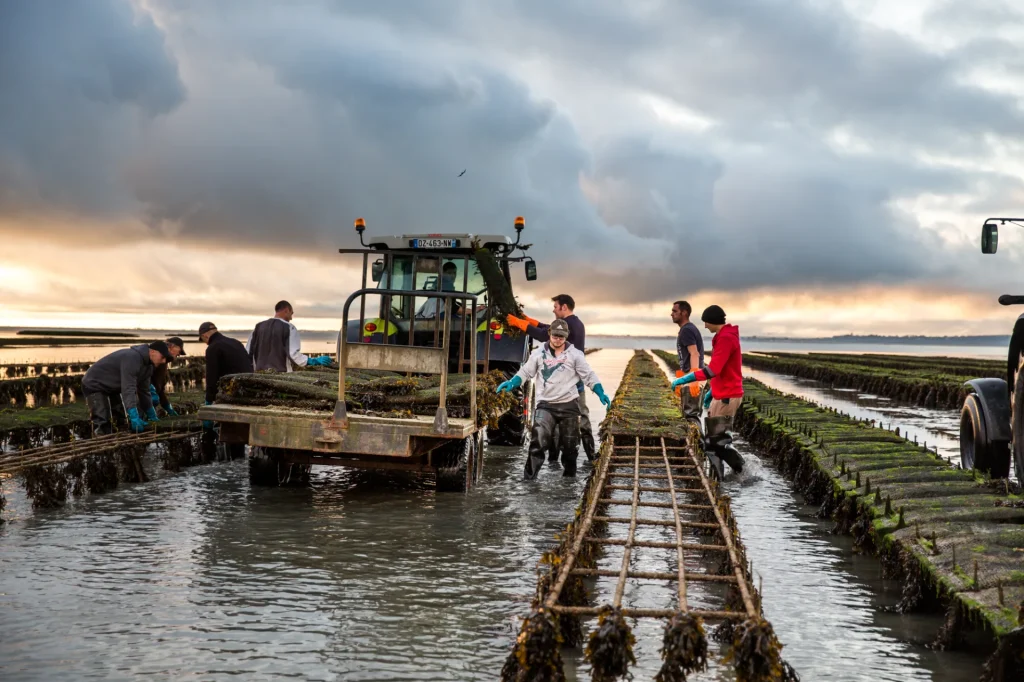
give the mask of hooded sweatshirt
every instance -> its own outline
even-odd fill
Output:
[[[142,344],[113,352],[92,364],[83,378],[82,384],[84,393],[88,395],[93,393],[120,394],[124,407],[126,411],[138,407],[143,413],[153,405],[150,396],[150,385],[154,368],[149,355],[149,346]]]
[[[711,359],[706,368],[695,371],[694,376],[698,382],[709,378],[713,399],[737,398],[743,396],[743,390],[741,366],[742,362],[738,326],[726,323],[713,338]]]
[[[533,352],[517,373],[524,381],[537,377],[535,399],[538,407],[543,403],[565,403],[578,401],[580,392],[576,385],[582,381],[586,386],[592,389],[600,380],[587,361],[584,354],[567,342],[562,353],[555,355],[547,342]]]

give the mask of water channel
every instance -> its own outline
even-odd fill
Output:
[[[495,680],[535,590],[534,563],[572,515],[588,469],[575,479],[563,478],[559,469],[546,469],[538,482],[522,482],[523,453],[516,448],[488,448],[483,482],[469,494],[436,494],[430,485],[409,477],[317,468],[309,489],[250,488],[244,461],[200,466],[103,495],[87,497],[56,511],[33,512],[17,484],[3,481],[9,523],[0,525],[0,680],[129,679],[145,674],[161,679],[438,680]],[[938,628],[938,617],[885,614],[881,607],[897,602],[899,586],[881,581],[876,559],[855,555],[846,538],[833,536],[774,471],[744,449],[750,463],[744,475],[726,481],[750,557],[763,580],[765,611],[785,645],[784,655],[806,680],[976,680],[982,661],[976,657],[930,650],[924,646]],[[659,626],[638,624],[636,679],[651,679],[658,668]],[[632,351],[607,349],[589,358],[612,394]],[[565,652],[569,679],[590,679],[580,651]],[[693,680],[729,680],[732,673],[718,665]],[[626,598],[641,604],[649,595],[632,584]],[[604,410],[590,399],[595,426]]]

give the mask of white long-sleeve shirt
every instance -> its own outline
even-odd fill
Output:
[[[268,319],[268,322],[286,324],[288,329],[287,350],[287,356],[288,362],[283,362],[284,367],[284,371],[290,372],[293,371],[293,366],[305,367],[310,359],[305,354],[301,353],[301,341],[299,333],[296,327],[289,321],[277,317]],[[256,330],[252,333],[246,344],[246,350],[253,356],[253,340]],[[254,365],[258,364],[258,359],[254,357]],[[264,368],[257,365],[256,370]]]
[[[532,352],[527,362],[523,364],[517,374],[524,381],[537,377],[535,399],[536,403],[564,403],[577,400],[580,392],[578,386],[579,380],[591,389],[601,381],[586,359],[585,354],[567,343],[563,351],[556,356],[546,342]]]

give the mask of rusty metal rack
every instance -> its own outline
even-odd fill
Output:
[[[602,428],[602,449],[575,515],[560,538],[559,546],[541,557],[536,598],[501,673],[502,682],[563,679],[561,648],[583,646],[593,681],[605,682],[631,676],[630,667],[636,663],[632,648],[636,638],[627,619],[660,619],[665,622],[657,680],[685,680],[688,674],[707,669],[708,646],[704,622],[717,624],[713,637],[724,645],[726,663],[734,667],[739,682],[789,682],[799,678],[781,658],[781,645],[764,617],[728,499],[710,478],[698,428],[682,418],[665,375],[647,354],[639,350],[627,367]],[[597,617],[589,636],[584,636],[583,619]]]
[[[755,593],[750,584],[741,548],[734,539],[734,526],[727,520],[728,506],[722,504],[693,446],[689,444],[667,444],[663,437],[656,446],[642,445],[639,435],[630,444],[621,436],[612,436],[613,441],[600,463],[595,484],[596,494],[586,509],[570,551],[563,561],[554,584],[544,600],[544,606],[555,614],[597,615],[606,605],[574,606],[559,604],[560,595],[570,576],[616,577],[612,600],[607,605],[620,609],[623,616],[669,618],[679,612],[689,613],[709,621],[753,618],[760,614]],[[623,597],[628,579],[658,580],[676,584],[671,601],[676,601],[676,608],[650,609],[623,607]],[[690,608],[687,592],[688,585],[697,582],[723,583],[736,587],[740,600],[739,608],[712,610]],[[577,557],[587,543],[604,547],[622,546],[621,567],[616,571],[577,567]],[[670,550],[675,555],[676,572],[647,572],[630,570],[630,564],[636,550]],[[662,526],[674,530],[674,539],[664,542],[638,540],[636,536],[637,526]],[[725,575],[689,571],[686,567],[687,553],[703,562],[726,565]],[[707,531],[721,539],[716,542],[696,542],[693,531]],[[650,501],[642,496],[649,493],[668,494],[669,501]],[[592,534],[595,524],[607,526],[609,534],[606,538]],[[612,515],[604,509],[626,508],[625,515]],[[615,497],[617,491],[628,492],[628,497]],[[611,482],[623,479],[629,482],[625,486]],[[715,519],[711,521],[698,521],[694,517]]]
[[[146,431],[138,434],[121,432],[87,439],[78,439],[65,443],[55,444],[13,452],[0,453],[0,474],[13,475],[31,466],[46,466],[66,463],[79,458],[101,454],[123,448],[176,440],[194,436],[199,432],[195,429],[187,430],[176,430]]]

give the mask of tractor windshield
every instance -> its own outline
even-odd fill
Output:
[[[385,272],[379,284],[380,288],[389,288],[412,291],[434,291],[465,292],[482,295],[487,289],[475,259],[449,258],[434,256],[395,255],[390,272]],[[444,300],[411,295],[394,297],[392,301],[392,312],[401,319],[409,319],[414,311],[417,318],[431,318],[444,309]],[[459,302],[455,301],[452,305],[457,307]]]

